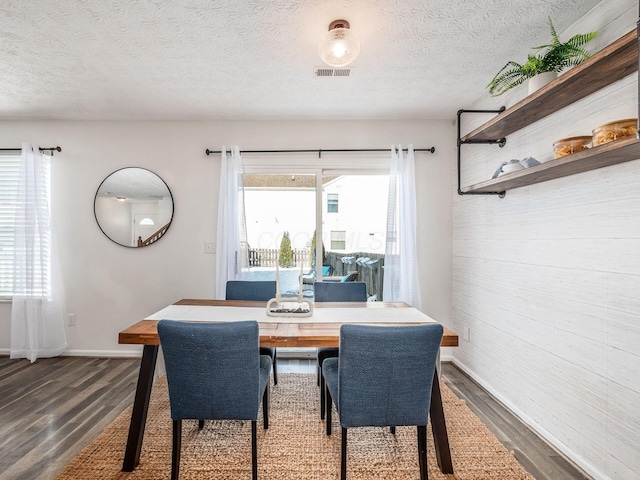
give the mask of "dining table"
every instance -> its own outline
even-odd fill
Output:
[[[129,472],[134,470],[139,463],[147,415],[160,343],[157,331],[157,323],[163,319],[186,321],[220,322],[225,321],[256,320],[259,325],[261,347],[339,347],[340,326],[346,323],[387,326],[413,325],[438,322],[419,310],[403,302],[325,302],[311,304],[311,316],[269,316],[266,309],[267,302],[199,299],[182,299],[135,323],[119,333],[118,344],[143,344],[142,355],[124,457],[122,471]],[[430,417],[437,461],[441,471],[446,474],[453,474],[453,469],[440,388],[439,375],[435,372],[431,394]],[[445,327],[441,346],[454,347],[458,345],[458,335]]]

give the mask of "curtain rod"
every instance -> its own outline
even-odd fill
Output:
[[[40,152],[49,151],[52,156],[54,155],[53,151],[61,152],[62,150],[60,146],[55,146],[57,147],[39,147]],[[23,149],[21,148],[0,148],[0,152],[9,151],[20,151]]]
[[[297,150],[295,149],[291,150],[284,149],[286,150],[241,150],[240,153],[255,153],[259,154],[266,153],[317,153],[320,159],[323,153],[333,153],[356,152],[390,152],[391,149],[307,149]],[[435,153],[435,147],[431,147],[429,148],[418,148],[414,149],[414,152],[426,152]],[[217,154],[223,153],[221,150],[212,150],[206,149],[206,155]],[[403,151],[407,151],[406,147]]]

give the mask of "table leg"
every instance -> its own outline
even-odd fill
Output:
[[[431,396],[430,415],[436,455],[438,465],[442,473],[447,474],[454,474],[453,469],[444,413],[439,380],[438,370],[436,370],[433,379],[433,383]]]
[[[127,442],[123,464],[122,471],[129,472],[133,471],[139,463],[149,402],[153,383],[153,378],[159,346],[155,345],[144,345],[143,353],[140,368]]]

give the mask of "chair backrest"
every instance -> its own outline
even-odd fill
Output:
[[[256,420],[260,403],[259,384],[260,361],[259,354],[259,328],[256,321],[227,322],[215,323],[162,320],[158,323],[158,332],[165,361],[172,419],[219,419]]]
[[[264,301],[268,301],[276,296],[276,280],[271,281],[228,281],[226,285],[226,300],[243,300]]]
[[[314,285],[314,292],[315,302],[367,302],[366,286],[366,282],[316,282]]]
[[[389,327],[344,324],[341,328],[339,359],[339,408],[341,425],[347,428],[357,426],[376,426],[427,425],[433,379],[437,356],[443,334],[443,325],[435,324]]]

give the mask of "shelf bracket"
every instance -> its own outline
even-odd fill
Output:
[[[505,191],[497,192],[463,192],[461,186],[461,147],[465,144],[497,144],[501,148],[505,146],[507,138],[479,140],[470,139],[466,140],[462,140],[461,135],[461,117],[463,113],[494,113],[498,114],[504,111],[507,107],[503,106],[497,110],[474,110],[462,109],[457,111],[457,162],[457,189],[458,195],[498,195],[499,198],[504,198],[506,193]]]

